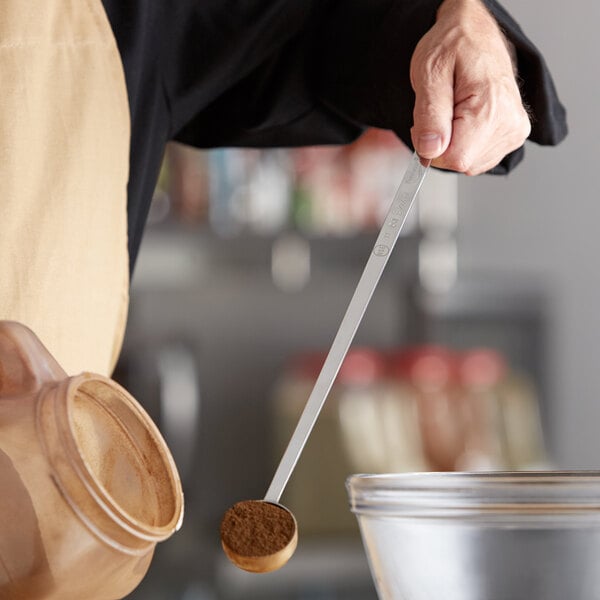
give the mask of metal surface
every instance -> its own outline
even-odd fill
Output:
[[[349,305],[333,342],[321,371],[265,497],[267,501],[278,502],[290,477],[336,377],[395,244],[416,196],[422,184],[429,165],[423,166],[416,152],[412,158],[393,200],[385,220]]]

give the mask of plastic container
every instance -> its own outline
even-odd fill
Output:
[[[156,544],[170,536],[180,526],[183,512],[183,498],[179,478],[170,453],[158,430],[144,410],[121,386],[102,376],[87,373],[69,378],[32,332],[18,323],[0,320],[0,598],[25,600],[113,600],[125,596],[142,580],[149,566]]]
[[[353,476],[346,481],[351,507],[358,519],[372,574],[381,600],[600,600],[600,572],[596,564],[600,551],[600,472],[530,472],[496,473],[438,473]]]

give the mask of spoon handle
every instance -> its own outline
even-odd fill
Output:
[[[410,162],[392,203],[343,319],[316,382],[264,499],[268,501],[278,503],[328,395],[360,323],[417,194],[422,184],[429,165],[423,166],[419,157],[415,152]]]

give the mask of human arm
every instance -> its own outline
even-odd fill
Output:
[[[441,0],[202,0],[102,0],[115,34],[126,77],[131,117],[131,152],[127,203],[130,264],[134,265],[166,141],[171,138],[201,148],[232,146],[257,147],[347,143],[358,137],[365,127],[380,127],[392,130],[410,147],[415,95],[410,82],[410,60],[418,43],[434,25]],[[493,0],[483,0],[516,50],[521,95],[532,115],[530,140],[543,144],[557,144],[566,134],[565,115],[542,55],[503,8]],[[522,146],[505,157],[491,172],[504,174],[516,165],[524,155]]]
[[[353,120],[394,130],[408,146],[414,145],[411,130],[414,124],[414,109],[416,100],[410,77],[411,60],[414,68],[414,49],[423,49],[424,41],[434,44],[440,36],[432,32],[440,13],[447,8],[442,29],[453,19],[458,2],[405,2],[392,0],[385,15],[368,43],[364,43],[353,64],[336,70],[334,63],[342,63],[341,57],[347,53],[343,43],[332,45],[333,54],[325,68],[335,74],[329,85],[324,85],[324,97],[328,104]],[[498,55],[507,60],[507,51],[497,43],[507,43],[514,52],[514,63],[520,96],[517,96],[514,81],[507,78],[514,109],[522,117],[521,101],[528,109],[531,127],[529,139],[539,144],[554,145],[561,141],[567,133],[566,116],[543,56],[506,10],[494,0],[484,0],[488,10],[496,18],[496,23],[487,21],[487,29],[492,29],[493,38],[471,42],[481,44],[487,49],[488,59],[495,59],[494,46],[498,48]],[[506,174],[522,160],[524,151],[522,146],[508,152],[489,172]],[[351,23],[347,22],[338,40],[353,36]],[[355,11],[364,10],[364,4],[359,0],[349,2]],[[452,164],[459,170],[468,170],[469,164]],[[498,26],[506,38],[498,39]],[[451,82],[447,96],[455,93]],[[525,128],[528,123],[521,123],[518,127]],[[473,18],[467,17],[466,27]],[[426,26],[427,15],[431,21]],[[333,18],[341,17],[340,12]]]
[[[233,83],[200,111],[174,89],[176,139],[205,147],[228,145],[251,146],[289,146],[352,141],[364,127],[375,126],[393,130],[411,147],[429,125],[444,122],[437,166],[470,173],[493,169],[503,173],[519,162],[530,127],[522,102],[527,104],[535,121],[531,139],[540,143],[557,143],[566,134],[565,115],[542,57],[511,17],[493,0],[486,0],[490,13],[480,0],[421,0],[415,3],[404,0],[347,0],[343,2],[293,3],[252,1],[256,23],[252,28],[244,27],[242,10],[229,6],[230,13],[238,11],[238,27],[230,27],[232,39],[225,52],[220,51],[217,36],[209,49],[222,71],[214,87],[229,79]],[[437,82],[426,76],[433,48],[447,68]],[[513,75],[507,44],[501,28],[516,46],[521,91]],[[177,104],[194,108],[195,113],[182,117]],[[198,83],[198,96],[208,87]]]

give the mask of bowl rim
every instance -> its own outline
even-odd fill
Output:
[[[384,474],[352,474],[346,481],[351,510],[357,514],[452,518],[457,516],[502,517],[512,518],[521,515],[531,518],[554,518],[558,515],[582,515],[600,518],[600,470],[557,470],[553,471],[440,472]]]

